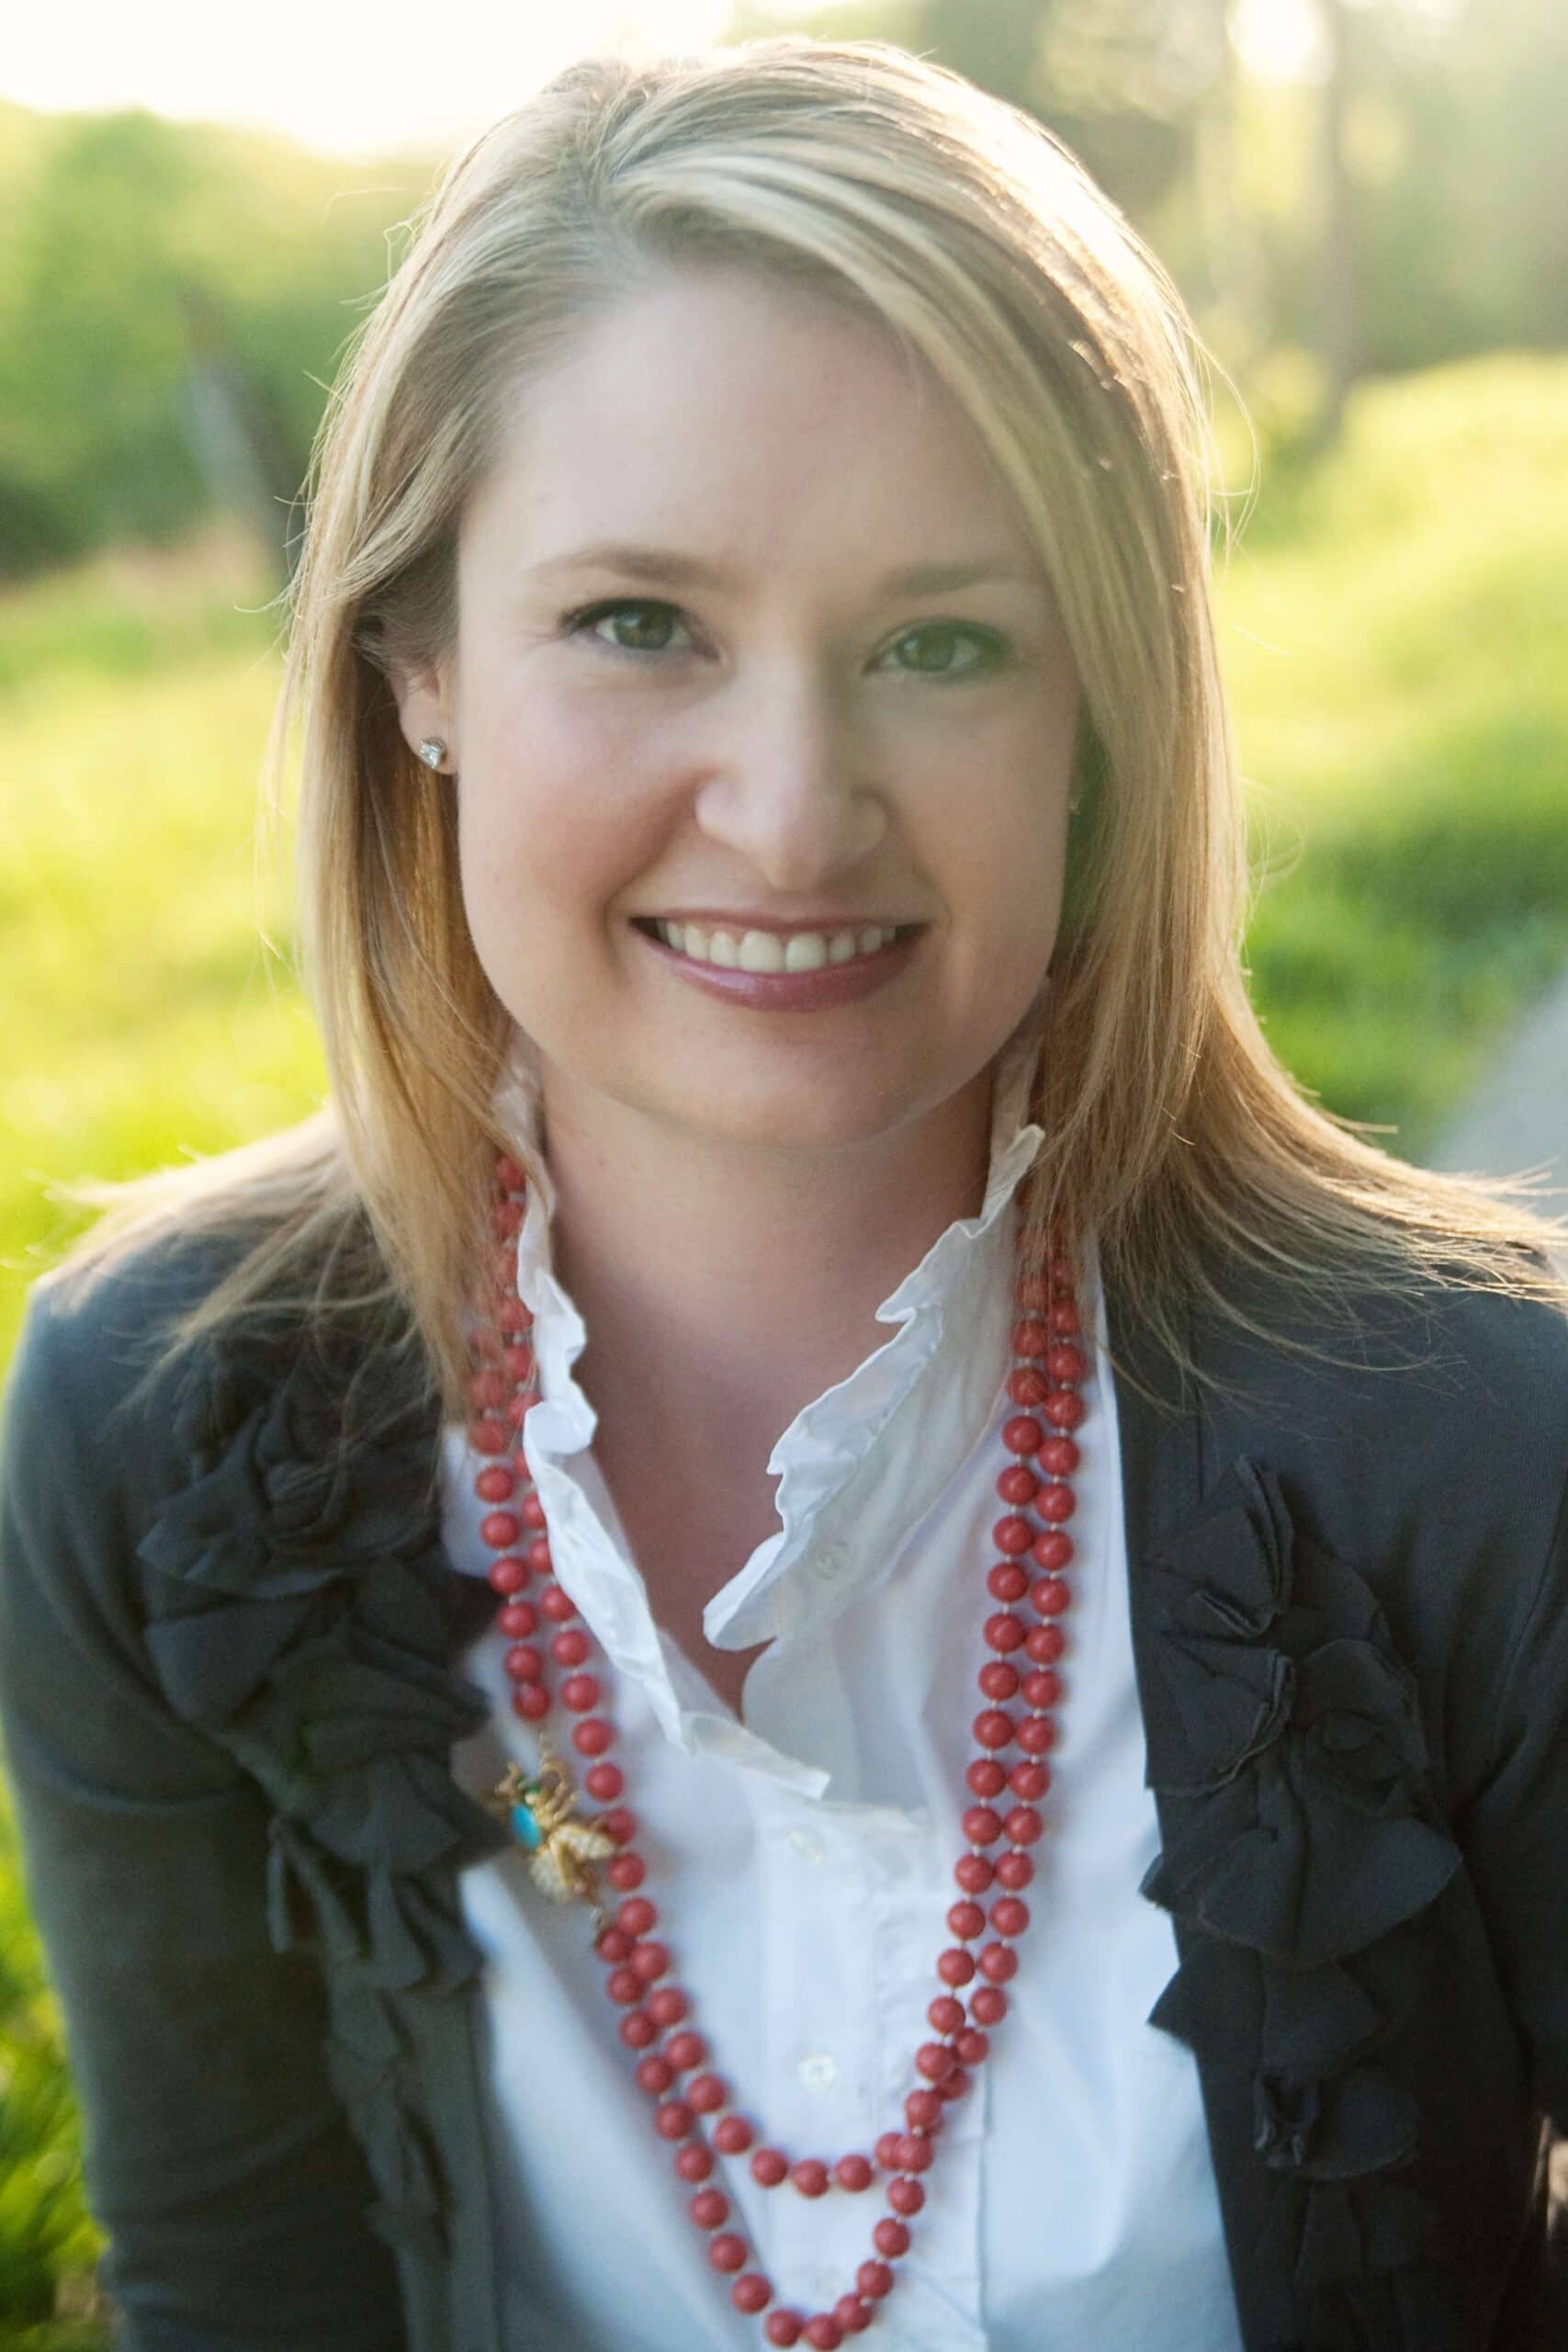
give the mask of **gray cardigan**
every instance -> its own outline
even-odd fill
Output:
[[[480,2119],[487,2060],[479,1953],[462,1920],[457,1873],[509,1838],[451,1779],[450,1747],[483,1721],[486,1701],[452,1664],[492,1605],[486,1588],[446,1566],[439,1538],[439,1411],[409,1352],[354,1321],[312,1345],[287,1317],[210,1342],[131,1396],[148,1337],[219,1272],[226,1245],[183,1237],[145,1247],[96,1287],[52,1276],[36,1284],[6,1395],[0,1511],[0,1714],[31,1901],[63,2014],[122,2352],[528,2352],[502,2335],[496,2245],[503,2224]],[[1363,1303],[1351,1372],[1188,1323],[1200,1360],[1241,1386],[1234,1403],[1180,1383],[1127,1296],[1106,1301],[1118,1382],[1135,1658],[1163,1851],[1142,1891],[1172,1913],[1180,1964],[1152,2016],[1195,2051],[1247,2352],[1516,2352],[1568,2343],[1562,2238],[1548,2228],[1543,2156],[1568,2112],[1568,1319],[1495,1295],[1410,1290]]]

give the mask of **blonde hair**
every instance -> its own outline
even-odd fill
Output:
[[[275,807],[292,715],[304,719],[297,841],[305,966],[331,1073],[327,1108],[242,1150],[122,1185],[75,1188],[108,1212],[66,1262],[103,1267],[167,1221],[243,1237],[228,1272],[169,1333],[170,1346],[280,1301],[320,1315],[375,1304],[424,1361],[451,1416],[466,1412],[468,1294],[491,1245],[489,1184],[497,1135],[492,1099],[512,1025],[481,969],[463,914],[453,794],[407,748],[389,679],[447,653],[455,639],[457,520],[521,395],[596,315],[660,270],[724,263],[787,275],[874,314],[956,397],[1012,492],[1055,593],[1084,691],[1075,781],[1084,787],[1032,1112],[1047,1138],[1020,1196],[1024,1258],[1042,1263],[1054,1218],[1093,1227],[1104,1272],[1190,1373],[1179,1303],[1188,1294],[1266,1340],[1327,1352],[1254,1320],[1219,1266],[1250,1266],[1321,1318],[1357,1289],[1425,1277],[1562,1302],[1549,1256],[1564,1233],[1501,1181],[1438,1175],[1400,1162],[1309,1099],[1275,1059],[1247,1000],[1240,958],[1250,893],[1235,755],[1217,658],[1209,569],[1217,481],[1205,394],[1209,360],[1170,277],[1066,148],[1033,119],[891,43],[783,36],[693,56],[581,60],[459,153],[415,219],[412,244],[352,342],[318,434],[268,766]]]

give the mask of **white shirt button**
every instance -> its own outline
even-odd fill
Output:
[[[824,1849],[820,1840],[810,1831],[797,1828],[789,1833],[791,1843],[805,1860],[813,1863],[822,1861]]]
[[[824,2090],[830,2088],[837,2079],[837,2066],[831,2055],[826,2052],[812,2052],[801,2061],[798,2067],[798,2076],[803,2085],[812,2089]]]

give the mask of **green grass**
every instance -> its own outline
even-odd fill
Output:
[[[1385,1126],[1387,1147],[1419,1159],[1528,1003],[1568,961],[1568,667],[1561,660],[1560,616],[1568,607],[1568,360],[1509,355],[1359,389],[1342,446],[1323,465],[1274,467],[1218,589],[1221,635],[1261,883],[1247,942],[1254,996],[1280,1059],[1332,1109]],[[10,1010],[0,1107],[0,1357],[7,1350],[28,1282],[83,1220],[47,1194],[60,1179],[118,1175],[223,1148],[299,1115],[320,1099],[325,1072],[286,962],[290,921],[284,889],[254,867],[252,830],[255,785],[278,673],[267,582],[221,535],[182,559],[103,563],[0,604],[0,715],[9,752],[0,787],[0,998]],[[70,2089],[0,1806],[0,2341],[33,2352],[84,2352],[103,2340],[88,2304],[94,2233],[81,2204]]]

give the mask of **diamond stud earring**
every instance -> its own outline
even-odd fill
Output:
[[[448,748],[441,739],[432,737],[424,740],[419,747],[418,757],[434,770],[438,770]]]

